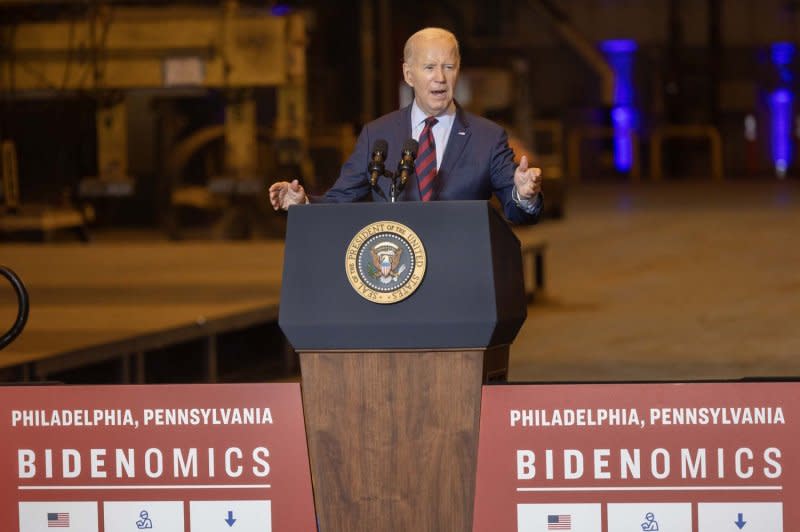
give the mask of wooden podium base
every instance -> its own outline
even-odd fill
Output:
[[[508,360],[508,345],[485,350],[374,352],[301,352],[302,392],[317,515],[321,532],[392,531],[470,531],[472,522],[482,382],[505,374]]]

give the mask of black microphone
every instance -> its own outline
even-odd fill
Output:
[[[371,159],[367,169],[370,175],[369,181],[372,187],[376,186],[378,178],[385,175],[385,162],[388,150],[388,144],[386,140],[378,139],[373,145],[373,149]]]
[[[415,172],[415,161],[417,154],[418,146],[418,142],[413,139],[407,139],[403,145],[401,159],[398,165],[398,176],[400,179],[398,189],[401,190],[405,185],[409,176]]]

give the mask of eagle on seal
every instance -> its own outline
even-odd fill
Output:
[[[399,265],[402,254],[402,248],[390,242],[384,242],[374,246],[371,250],[372,262],[379,274],[380,280],[384,283],[389,283],[394,277],[395,281],[399,273],[397,270]]]

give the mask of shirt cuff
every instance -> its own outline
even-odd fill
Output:
[[[542,201],[541,194],[537,193],[532,199],[521,198],[515,185],[512,190],[512,199],[518,208],[519,208],[528,214],[536,214],[541,207]]]

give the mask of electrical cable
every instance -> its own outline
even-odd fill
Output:
[[[29,303],[28,294],[24,285],[21,280],[10,268],[0,265],[0,275],[8,279],[16,293],[18,302],[18,311],[16,321],[9,330],[0,337],[0,351],[4,348],[19,336],[23,330],[27,322],[29,311]]]

